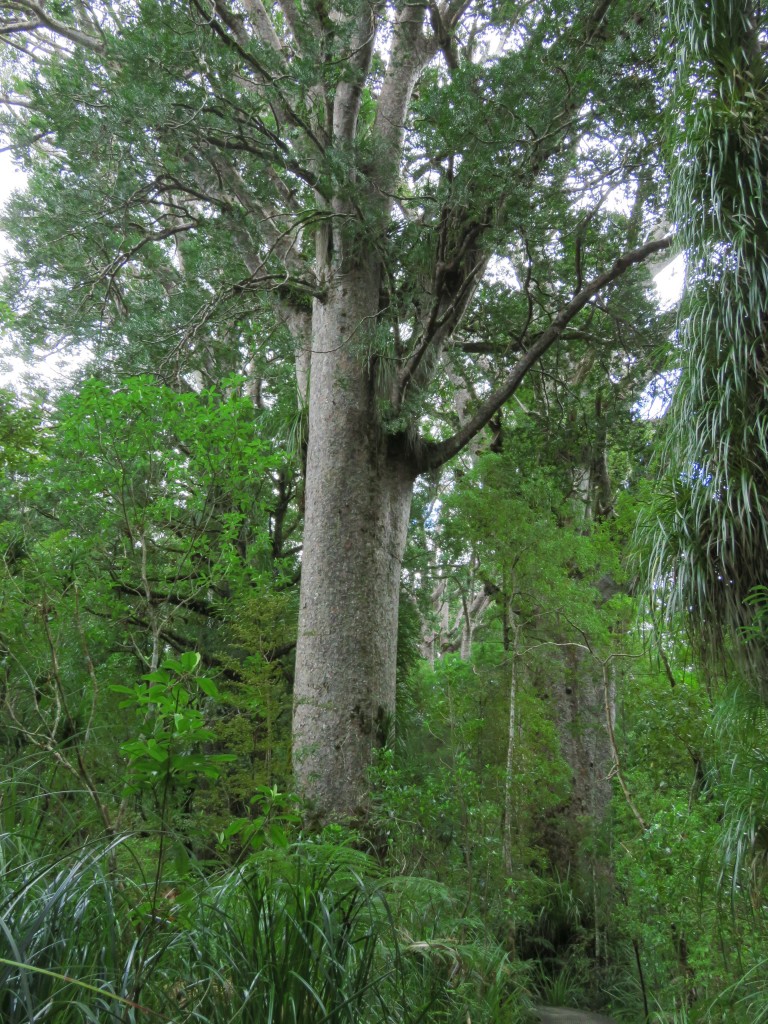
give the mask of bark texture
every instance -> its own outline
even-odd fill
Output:
[[[580,860],[579,848],[586,823],[599,823],[604,820],[611,797],[612,754],[605,722],[605,698],[601,666],[588,652],[566,647],[562,676],[539,684],[540,693],[550,701],[561,753],[571,771],[571,794],[566,804],[558,809],[557,817],[550,819],[541,838],[551,863],[565,876]]]
[[[378,294],[375,265],[363,265],[337,275],[325,303],[316,305],[310,391],[304,551],[294,705],[294,767],[300,792],[310,801],[316,822],[364,817],[372,750],[385,743],[394,716],[399,588],[414,478],[405,461],[390,452],[389,440],[380,430],[371,370],[362,356],[374,327]]]

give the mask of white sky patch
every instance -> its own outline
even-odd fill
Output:
[[[71,352],[51,354],[31,364],[9,353],[7,340],[0,336],[0,387],[19,388],[26,383],[41,382],[49,386],[58,387],[67,383],[85,356],[79,356]],[[7,152],[0,152],[0,208],[3,212],[12,192],[23,188],[25,184],[25,174],[14,165],[11,155]],[[5,272],[7,258],[13,251],[13,246],[6,236],[0,231],[0,275]]]
[[[682,253],[662,266],[654,276],[654,281],[661,308],[665,311],[677,306],[681,300],[685,282],[685,257]]]
[[[11,156],[8,152],[0,152],[0,209],[4,212],[6,204],[12,192],[22,187],[24,183],[24,174],[14,166]],[[20,382],[22,374],[28,369],[20,359],[6,354],[4,339],[0,338],[0,387],[12,386]],[[7,237],[0,231],[0,274],[4,274],[7,256],[12,252],[13,248]]]
[[[641,419],[648,420],[659,419],[665,414],[672,399],[679,375],[678,369],[660,374],[652,380],[633,412]],[[666,311],[675,308],[681,302],[685,281],[685,254],[680,254],[661,266],[654,276],[654,281],[661,310]]]
[[[508,256],[493,255],[489,261],[483,279],[490,283],[501,283],[513,289],[520,289],[520,283],[517,277],[512,260]]]
[[[679,370],[673,370],[658,375],[647,388],[640,403],[636,406],[635,411],[638,417],[645,420],[652,420],[661,418],[667,411],[671,402],[679,377]]]

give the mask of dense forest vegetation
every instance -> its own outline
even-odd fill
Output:
[[[0,1019],[8,1024],[153,1021],[212,1024],[526,1024],[541,1004],[599,1010],[622,1024],[768,1023],[768,195],[768,10],[749,0],[426,0],[416,3],[357,0],[21,0],[0,4],[0,122],[5,146],[25,175],[0,224],[9,242],[0,305],[4,345],[32,368],[0,394]],[[685,257],[686,287],[679,308],[660,305],[652,277],[677,253]],[[71,369],[62,380],[35,376],[36,359],[65,352]]]

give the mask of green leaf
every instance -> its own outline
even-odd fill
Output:
[[[202,691],[208,696],[214,699],[219,699],[220,695],[219,691],[215,683],[210,679],[206,677],[199,677],[197,680],[197,684]]]
[[[201,655],[196,652],[184,652],[180,659],[181,671],[189,673],[193,673],[200,663],[201,659]]]
[[[146,744],[146,752],[149,757],[160,763],[167,761],[169,756],[168,750],[164,747],[159,745],[155,739],[149,739]]]
[[[150,682],[154,682],[166,684],[170,682],[170,678],[168,674],[161,670],[156,670],[155,672],[147,674],[141,676],[141,679]]]

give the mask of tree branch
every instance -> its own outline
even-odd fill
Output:
[[[12,97],[9,95],[2,95],[0,98],[0,104],[13,107],[14,106],[28,109],[32,109],[32,103],[25,99]]]
[[[242,5],[248,17],[250,23],[257,37],[265,44],[270,47],[277,53],[282,53],[283,45],[277,34],[264,5],[260,0],[243,0]]]
[[[106,48],[103,42],[85,33],[50,16],[41,4],[24,1],[7,5],[21,14],[28,14],[35,18],[37,22],[24,24],[18,22],[0,26],[0,37],[10,32],[26,31],[35,32],[42,28],[69,41],[99,54],[103,54]]]
[[[398,162],[400,157],[407,113],[414,88],[420,74],[437,49],[437,40],[426,40],[423,30],[426,7],[415,4],[404,4],[397,17],[391,53],[378,101],[374,127],[374,133],[380,145],[377,167],[373,176],[379,189],[383,192],[389,192],[398,172]]]
[[[489,395],[473,416],[460,430],[444,441],[430,443],[419,441],[416,446],[416,466],[418,474],[437,469],[460,452],[479,431],[484,428],[501,406],[513,395],[524,379],[528,372],[561,336],[570,322],[588,303],[593,297],[622,276],[633,265],[641,263],[654,254],[669,248],[673,240],[671,235],[644,245],[619,257],[609,269],[588,283],[558,314],[547,329],[540,334],[529,349],[518,361],[504,382]]]
[[[211,30],[229,47],[238,54],[245,66],[253,71],[261,85],[269,86],[273,91],[272,105],[285,122],[301,130],[320,153],[324,152],[324,146],[311,127],[296,111],[278,84],[278,77],[272,74],[248,48],[248,37],[243,32],[235,17],[222,0],[214,0],[213,10],[208,12],[199,0],[192,0],[192,5]],[[244,79],[244,85],[247,81],[247,75]],[[281,55],[277,50],[276,55]]]
[[[338,84],[334,100],[333,123],[333,135],[336,142],[352,142],[355,136],[365,80],[373,57],[376,34],[376,21],[380,8],[379,4],[370,3],[369,0],[359,0],[359,5],[350,42],[350,52],[345,55],[345,65],[352,71]]]

